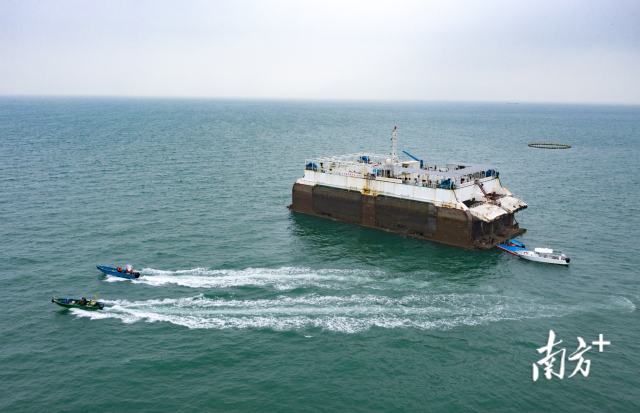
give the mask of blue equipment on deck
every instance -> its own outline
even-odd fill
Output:
[[[441,182],[437,184],[437,188],[455,189],[455,182],[449,179],[444,179],[446,180],[441,180]]]
[[[510,239],[509,240],[506,244],[510,246],[513,246],[522,248],[526,248],[524,244],[516,240]]]
[[[404,153],[413,159],[420,162],[420,169],[424,168],[423,167],[423,161],[413,156],[412,155],[405,151],[402,152]]]
[[[117,268],[102,266],[97,266],[98,269],[105,274],[110,275],[112,275],[124,278],[131,279],[135,279],[139,277],[141,273],[137,272],[131,271],[127,273],[123,270],[120,272],[118,272]]]

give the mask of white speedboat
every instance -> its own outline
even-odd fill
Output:
[[[546,248],[535,248],[534,251],[527,250],[517,251],[517,253],[520,257],[528,260],[547,263],[561,265],[569,265],[570,259],[561,252]]]

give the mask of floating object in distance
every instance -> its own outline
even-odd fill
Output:
[[[527,145],[530,147],[549,149],[566,149],[571,148],[571,146],[566,144],[554,143],[531,143]]]

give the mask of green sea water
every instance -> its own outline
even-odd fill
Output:
[[[242,411],[366,411],[503,412],[520,411],[631,412],[640,410],[639,256],[640,220],[640,107],[518,104],[301,102],[186,100],[1,98],[0,109],[0,411],[8,411]],[[388,153],[392,128],[398,126],[398,147],[433,165],[461,161],[498,165],[502,184],[530,206],[516,218],[528,231],[518,239],[531,247],[553,247],[572,258],[568,268],[529,262],[497,250],[472,251],[290,212],[291,186],[303,173],[305,158],[360,152]],[[546,345],[551,329],[566,350],[565,378],[532,379],[532,365],[544,357],[536,350]],[[568,377],[578,364],[567,359],[578,347],[578,336],[589,345],[601,334],[612,343],[600,352],[595,345],[582,356],[591,363],[589,374]],[[96,294],[107,305],[102,313],[63,309],[50,302],[52,297],[90,297]],[[142,274],[135,282],[102,275],[94,266],[132,266]],[[573,145],[566,151],[528,148],[529,142],[558,142]]]

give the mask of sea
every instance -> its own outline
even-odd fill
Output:
[[[151,412],[235,411],[278,412],[636,412],[640,410],[640,216],[640,106],[424,102],[380,102],[2,97],[0,105],[0,412],[62,411]],[[531,247],[551,247],[571,258],[568,268],[527,261],[499,250],[473,251],[288,211],[293,183],[303,175],[306,158],[364,152],[389,153],[392,128],[397,126],[398,148],[424,160],[426,165],[466,162],[497,165],[502,184],[530,206],[515,218],[528,231],[517,239]],[[58,307],[51,299],[84,297],[102,300],[106,309],[96,312]],[[142,274],[134,281],[101,274],[95,265],[131,266]],[[571,144],[571,149],[550,150],[528,147],[533,141]]]

